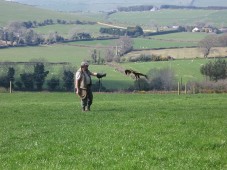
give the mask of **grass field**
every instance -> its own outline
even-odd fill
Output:
[[[197,21],[198,22],[211,23],[216,26],[226,26],[227,20],[225,16],[227,15],[227,10],[223,10],[219,11],[215,10],[160,10],[162,11],[150,12],[119,12],[114,14],[110,16],[109,21],[116,23],[124,23],[130,25],[140,25],[148,27],[148,28],[154,26],[155,24],[159,26],[178,25],[188,25],[190,22],[190,25],[195,25]]]
[[[159,94],[94,94],[94,103],[91,112],[81,113],[79,98],[72,93],[18,93],[10,94],[2,93],[0,99],[0,169],[211,169],[227,169],[227,121],[227,117],[226,113],[227,107],[226,94],[212,94],[184,95],[178,96],[174,94],[163,95]]]
[[[204,33],[200,33],[202,32],[197,33],[189,32],[179,32],[181,33],[176,33],[161,35],[151,36],[150,38],[156,39],[169,40],[175,41],[192,42],[198,42],[203,39],[210,34]]]
[[[0,52],[0,61],[28,61],[34,58],[45,58],[49,61],[54,62],[70,62],[74,63],[78,61],[80,62],[81,61],[85,58],[89,58],[90,54],[90,51],[96,49],[101,51],[101,57],[104,57],[104,50],[110,46],[115,46],[116,44],[116,40],[97,40],[95,41],[85,41],[72,43],[62,44],[57,44],[44,46],[30,47],[23,47],[13,48],[1,49]],[[147,39],[137,38],[138,39],[134,39],[134,43],[133,45],[135,49],[147,49],[158,48],[179,47],[192,46],[195,44],[187,42],[184,43],[180,42],[176,42],[157,40],[151,40]]]
[[[15,21],[39,21],[37,22],[43,21],[47,19],[52,19],[54,20],[59,19],[63,19],[68,21],[71,20],[76,21],[74,20],[78,20],[85,21],[83,20],[89,21],[93,21],[102,20],[103,16],[99,14],[95,13],[91,14],[87,13],[86,15],[83,13],[70,13],[64,12],[66,13],[60,12],[56,12],[56,11],[41,9],[33,6],[18,4],[20,3],[9,2],[3,1],[5,0],[0,0],[0,9],[1,13],[0,18],[0,26],[4,26],[10,22]]]
[[[208,60],[202,59],[197,59],[193,60],[178,60],[168,61],[152,62],[148,62],[140,63],[142,62],[134,63],[125,63],[121,65],[126,68],[131,68],[135,70],[139,71],[143,73],[147,73],[148,71],[152,69],[156,69],[169,68],[173,70],[175,74],[178,81],[181,81],[181,78],[183,82],[194,81],[200,81],[204,79],[204,78],[200,72],[200,68],[202,64],[204,64],[209,61]]]
[[[25,47],[27,48],[21,47],[15,48],[1,49],[0,51],[1,61],[12,61],[16,62],[21,61],[29,61],[33,59],[42,58],[44,58],[50,62],[66,62],[75,63],[79,64],[82,60],[88,56],[89,52],[89,50],[84,48],[73,46],[55,44],[55,45],[44,46],[30,47]]]
[[[0,62],[10,61],[17,62],[25,62],[43,59],[49,62],[68,62],[78,68],[81,62],[85,59],[90,60],[91,51],[97,49],[98,53],[100,52],[101,57],[104,58],[104,50],[110,46],[116,46],[116,40],[105,40],[103,41],[83,41],[70,43],[49,45],[44,46],[0,49]],[[170,55],[177,59],[201,57],[197,49],[188,48],[176,49],[152,50],[145,50],[148,49],[178,47],[189,47],[196,46],[198,41],[204,38],[206,34],[178,33],[174,34],[153,36],[146,39],[142,38],[134,38],[134,49],[140,49],[145,51],[134,52],[130,53],[126,56],[145,54],[156,54],[164,56]],[[104,14],[98,13],[65,13],[41,9],[27,5],[23,5],[15,3],[0,0],[0,10],[2,15],[0,15],[0,27],[11,21],[42,21],[46,19],[63,19],[68,21],[71,20],[107,21]],[[117,23],[126,22],[123,20],[127,20],[129,25],[133,24],[134,26],[141,23],[132,23],[135,21],[141,22],[147,26],[146,23],[150,26],[149,22],[153,22],[153,17],[158,17],[159,22],[165,22],[166,19],[171,21],[171,17],[175,17],[178,15],[184,17],[187,22],[191,23],[192,19],[198,18],[198,16],[209,17],[214,15],[219,19],[219,15],[224,16],[226,11],[208,11],[196,10],[195,14],[189,11],[185,12],[184,10],[168,10],[164,12],[162,11],[151,13],[144,12],[140,13],[119,13],[110,16],[110,20],[115,17],[119,17]],[[169,62],[147,63],[125,63],[121,65],[126,68],[129,67],[145,73],[152,68],[158,68],[171,66],[175,71],[177,78],[183,78],[184,81],[195,80],[202,80],[203,78],[200,74],[199,69],[203,62],[197,61],[194,62],[188,60],[184,61]],[[113,68],[103,65],[89,67],[94,71],[101,72],[106,72],[108,76],[103,81],[103,85],[109,89],[127,89],[133,82],[133,80],[118,72]],[[60,25],[56,24],[37,28],[34,30],[46,36],[48,33],[57,31],[61,35],[68,37],[68,33],[72,30],[90,32],[93,36],[97,36],[99,33],[99,25]],[[59,67],[50,69],[51,74],[48,75],[48,80],[53,75],[59,75]],[[222,48],[216,55],[226,56],[226,49]],[[17,79],[20,73],[25,70],[16,71]],[[0,74],[6,74],[0,68]],[[162,18],[164,15],[170,18]],[[93,82],[97,82],[96,78]],[[222,18],[224,23],[225,18]]]
[[[58,24],[56,25],[52,25],[41,27],[39,27],[33,30],[37,31],[36,32],[41,34],[45,36],[47,36],[49,33],[58,32],[58,34],[66,38],[71,38],[72,34],[73,31],[80,32],[84,32],[91,33],[89,34],[93,37],[97,37],[101,34],[99,32],[100,26],[98,25],[78,25],[80,24],[74,25],[76,24],[68,25],[63,25]]]
[[[198,43],[196,42],[188,42],[172,41],[165,40],[149,39],[140,38],[136,38],[134,39],[134,43],[133,47],[136,49],[149,49],[162,48],[166,48],[177,47],[175,48],[182,47],[190,47],[197,46]]]
[[[159,6],[164,4],[175,5],[181,5],[186,6],[190,5],[192,1],[190,0],[182,0],[184,1],[174,0],[170,1],[166,0],[149,0],[151,1],[146,0],[142,0],[138,2],[137,0],[123,1],[119,0],[109,1],[102,1],[98,0],[90,1],[71,0],[65,1],[57,0],[51,1],[47,3],[43,0],[38,1],[34,0],[16,0],[14,1],[21,2],[25,2],[28,4],[36,5],[40,6],[44,8],[61,11],[111,11],[118,8],[118,7],[125,6],[146,5],[154,5]],[[218,0],[214,1],[210,0],[196,0],[195,2],[194,0],[192,5],[199,6],[205,6],[203,7],[212,6],[227,6],[227,4],[225,0]]]
[[[154,54],[164,56],[162,57],[170,56],[174,57],[176,59],[189,59],[200,58],[204,58],[203,54],[199,49],[199,48],[175,48],[171,49],[166,49],[154,50],[150,50],[134,51],[127,54],[124,57],[138,56],[142,54],[150,55]],[[221,48],[213,48],[214,51],[210,54],[209,53],[209,57],[223,57],[227,56],[227,48],[225,47]]]
[[[7,61],[22,62],[31,61],[35,59],[44,59],[49,62],[68,62],[74,67],[79,68],[80,62],[86,58],[89,59],[90,52],[96,45],[101,46],[107,46],[111,44],[111,41],[100,41],[95,45],[93,41],[89,42],[83,42],[87,45],[91,45],[92,48],[74,46],[78,43],[70,43],[67,45],[61,45],[59,44],[51,46],[30,47],[22,48],[18,48],[0,49],[0,61],[3,62]],[[200,72],[200,68],[202,64],[208,62],[208,60],[202,59],[191,58],[191,56],[195,56],[194,54],[198,53],[197,49],[171,49],[167,50],[159,50],[143,51],[131,53],[126,56],[132,55],[149,54],[158,54],[164,56],[171,55],[177,59],[184,58],[189,60],[179,60],[164,62],[151,62],[143,63],[139,62],[135,63],[122,63],[119,65],[126,69],[130,68],[134,69],[143,73],[147,73],[151,69],[155,68],[159,69],[168,67],[174,70],[178,80],[182,78],[184,82],[191,81],[200,81],[204,79]],[[116,71],[115,68],[112,68],[105,65],[91,65],[90,68],[92,71],[101,72],[107,72],[107,77],[103,81],[103,86],[109,89],[127,89],[132,84],[134,80]],[[59,76],[59,69],[61,72],[62,66],[58,66],[50,69],[50,73],[46,79],[50,79],[53,75]],[[23,71],[27,72],[27,70],[16,66],[16,77],[18,77]],[[101,55],[103,55],[103,49],[101,49]],[[94,79],[94,83],[98,80]],[[225,51],[221,50],[225,53]]]

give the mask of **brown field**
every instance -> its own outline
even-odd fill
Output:
[[[126,57],[137,56],[142,54],[149,55],[153,54],[160,55],[164,57],[169,56],[173,57],[176,59],[182,59],[199,58],[203,58],[203,55],[198,48],[178,48],[174,49],[168,49],[156,50],[152,50],[134,51],[132,52],[127,54]],[[223,57],[227,56],[227,47],[216,47],[218,48],[213,48],[213,52],[207,57]]]

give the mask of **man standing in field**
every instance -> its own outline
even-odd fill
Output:
[[[90,108],[92,104],[93,98],[93,96],[91,88],[92,83],[91,76],[96,76],[97,78],[101,78],[107,75],[105,74],[103,74],[89,71],[88,69],[89,65],[88,62],[82,62],[81,64],[81,68],[76,72],[75,79],[75,86],[76,94],[80,96],[81,100],[82,111],[90,111]]]

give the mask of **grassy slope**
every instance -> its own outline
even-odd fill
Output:
[[[109,1],[105,1],[95,0],[91,1],[87,0],[84,1],[80,0],[69,0],[65,1],[59,0],[52,0],[48,3],[43,0],[35,1],[37,0],[17,0],[17,1],[26,3],[31,4],[39,5],[43,7],[44,8],[57,10],[64,11],[104,11],[110,11],[115,9],[120,6],[124,6],[145,5],[154,5],[159,6],[163,4],[178,5],[184,5],[186,6],[190,4],[191,0],[180,0],[182,1],[176,0],[170,0],[172,1],[166,0],[144,0],[136,1],[138,0],[123,1],[119,0]],[[217,1],[209,0],[196,0],[193,5],[202,6],[227,6],[227,2],[224,0],[215,0]]]
[[[188,47],[197,46],[198,43],[196,42],[188,42],[172,41],[159,40],[151,39],[138,38],[134,39],[134,45],[133,45],[135,49],[147,49],[162,48],[181,47]]]
[[[0,169],[202,169],[227,169],[227,147],[226,143],[227,139],[227,117],[226,113],[227,107],[226,98],[226,94],[198,95],[184,95],[180,96],[174,95],[129,94],[94,94],[94,103],[91,113],[80,113],[80,100],[71,93],[17,93],[13,94],[1,94],[0,103],[0,144],[1,148],[0,153]]]
[[[82,61],[84,58],[88,58],[91,50],[96,49],[101,52],[103,58],[105,46],[106,47],[111,46],[115,46],[116,44],[115,40],[108,40],[104,41],[88,41],[78,42],[63,44],[58,44],[46,46],[30,47],[25,47],[27,48],[21,47],[15,48],[1,49],[0,52],[0,57],[1,55],[0,61],[29,61],[30,59],[37,58],[45,58],[49,61],[54,62],[61,62],[61,61],[74,63]],[[194,44],[192,43],[184,42],[186,43],[179,42],[175,42],[159,40],[147,39],[137,38],[139,39],[134,39],[134,48],[142,49],[145,48],[156,48],[175,47],[179,47],[187,45],[191,46]],[[86,45],[83,47],[79,46],[81,45]]]
[[[199,58],[203,58],[203,53],[197,48],[178,48],[180,49],[172,48],[174,49],[170,49],[152,50],[134,51],[124,56],[124,57],[139,56],[142,54],[150,55],[154,54],[164,56],[162,57],[170,56],[174,57],[176,59],[188,59]],[[227,48],[226,47],[224,48],[213,48],[215,51],[210,54],[209,57],[223,57],[227,56],[227,51],[226,53]]]
[[[59,45],[36,47],[19,48],[3,49],[0,50],[0,61],[30,61],[36,59],[43,58],[50,62],[68,62],[77,67],[78,68],[81,61],[85,58],[89,59],[90,51],[96,47],[94,46],[91,48],[74,46],[76,43],[70,43],[72,45]],[[158,62],[136,63],[128,63],[120,64],[125,68],[132,68],[142,72],[146,73],[152,68],[157,68],[170,67],[175,70],[175,72],[179,80],[182,76],[184,82],[192,80],[202,80],[203,78],[199,71],[201,65],[208,61],[207,60],[199,59],[189,60],[180,60],[165,62]],[[108,88],[115,89],[127,89],[133,82],[133,80],[118,72],[113,68],[105,66],[99,65],[95,66],[91,65],[91,70],[98,72],[106,72],[108,76],[103,80],[103,85]],[[129,54],[127,56],[131,55],[147,54],[156,54],[169,55],[173,56],[177,58],[187,58],[192,56],[198,52],[197,49],[181,49],[177,50],[173,49],[171,50],[155,50]],[[16,70],[17,74],[23,70],[17,68]],[[52,73],[57,75],[56,67],[52,72]],[[87,44],[91,45],[95,42],[90,42]],[[102,49],[101,50],[101,55],[104,55]],[[94,79],[94,83],[98,80]],[[108,40],[106,44],[110,43]],[[99,45],[105,45],[104,43]]]
[[[204,7],[209,6],[227,6],[227,2],[224,0],[219,0],[215,1],[211,0],[195,0],[194,5],[197,6],[206,6]]]
[[[151,36],[150,38],[158,39],[167,40],[179,41],[192,42],[190,41],[194,42],[197,42],[203,39],[210,34],[204,33],[200,33],[184,32],[179,32],[181,33],[176,33],[161,35]]]
[[[67,38],[71,38],[68,36],[72,35],[70,33],[74,31],[79,32],[89,32],[92,37],[96,37],[100,35],[99,31],[100,27],[99,25],[48,25],[50,26],[39,27],[34,29],[36,32],[41,34],[45,36],[52,32],[56,32],[56,31],[62,36]]]
[[[188,25],[188,24],[192,25],[198,22],[212,23],[212,25],[221,26],[226,26],[227,20],[226,16],[227,14],[227,10],[220,11],[212,10],[160,10],[162,11],[150,12],[138,12],[128,13],[124,12],[116,13],[110,16],[109,20],[113,22],[118,23],[118,22],[127,24],[132,25],[143,25],[150,26],[150,27],[155,24],[159,26],[176,25]]]
[[[170,61],[158,62],[134,63],[125,63],[122,65],[126,68],[130,68],[134,69],[143,73],[147,73],[149,70],[154,69],[168,68],[173,69],[176,75],[177,80],[180,81],[182,77],[183,82],[192,81],[198,81],[203,80],[203,76],[200,73],[200,69],[201,65],[207,62],[208,62],[208,60],[200,59],[196,59],[194,60],[176,60]]]
[[[93,50],[94,48],[79,47],[75,46],[65,45],[55,45],[51,46],[30,47],[22,48],[0,49],[0,61],[3,62],[9,61],[20,62],[26,62],[31,61],[35,59],[44,59],[49,62],[68,62],[74,66],[78,68],[81,62],[86,58],[90,60],[89,56],[90,54],[90,50]],[[95,72],[106,72],[108,76],[102,80],[103,85],[109,89],[127,89],[131,85],[133,80],[118,72],[116,72],[114,68],[109,67],[101,65],[91,65],[90,69]],[[62,65],[54,68],[50,68],[51,73],[54,75],[58,75],[60,70],[62,69]],[[14,66],[16,69],[16,75],[19,76],[19,73],[24,71],[24,69],[18,66]],[[0,70],[0,75],[2,70],[4,73],[4,68]],[[94,83],[98,80],[94,77]],[[25,69],[26,72],[32,69]],[[53,75],[49,74],[48,79]],[[103,55],[103,53],[100,54]]]
[[[42,9],[26,5],[22,5],[17,3],[7,2],[0,0],[0,14],[1,12],[0,19],[0,25],[2,26],[12,21],[42,21],[48,19],[55,19],[74,20],[91,20],[95,21],[97,19],[101,19],[102,17],[101,15],[95,14],[91,15],[91,14],[84,15],[83,13],[67,13],[57,12],[49,10]]]
[[[24,62],[39,58],[44,58],[48,60],[50,62],[69,62],[74,64],[78,64],[83,60],[85,56],[88,56],[88,49],[84,49],[80,47],[70,46],[65,46],[59,45],[55,44],[57,45],[46,46],[32,47],[25,47],[27,48],[21,47],[17,48],[5,49],[1,49],[0,51],[1,61],[15,61],[13,62],[22,61]]]
[[[109,41],[94,41],[70,43],[63,45],[58,44],[56,45],[36,47],[19,48],[1,49],[0,52],[0,61],[29,61],[35,59],[44,58],[48,61],[53,62],[68,62],[78,67],[80,62],[86,58],[89,59],[90,54],[90,50],[96,48],[101,51],[101,56],[104,57],[104,49],[99,47],[111,46],[116,44],[115,40]],[[24,5],[20,5],[15,3],[4,2],[0,0],[0,11],[5,15],[0,15],[0,23],[5,23],[11,20],[43,20],[49,18],[56,18],[70,20],[83,19],[93,17],[95,17],[88,14],[84,17],[81,18],[81,14],[74,14],[54,12],[54,11],[43,10],[29,6]],[[196,45],[196,42],[203,38],[206,35],[202,34],[180,33],[176,34],[155,36],[151,37],[155,39],[149,39],[151,40],[139,38],[134,40],[134,48],[159,48],[170,47],[191,46]],[[105,87],[112,88],[117,88],[119,89],[126,88],[132,84],[132,80],[118,72],[114,71],[114,68],[109,68],[105,66],[94,66],[94,71],[99,71],[107,72],[108,76],[103,83]],[[74,29],[81,29],[86,30],[86,28],[93,31],[97,33],[98,29],[96,25],[87,27],[81,26],[76,25],[75,27],[67,25],[63,27],[62,25],[55,25],[53,26],[41,27],[36,30],[44,34],[48,33],[49,31],[56,30],[60,30],[58,32],[66,35],[69,30]],[[183,77],[188,77],[187,80],[191,78],[199,80],[202,77],[199,72],[200,63],[199,65],[193,65],[193,69],[188,66],[186,71],[182,71],[183,69],[176,68],[176,74],[177,74]],[[146,63],[147,66],[146,69],[140,66],[139,70],[148,72],[149,68],[158,66],[161,63]],[[163,51],[164,55],[169,55],[179,58],[185,57],[185,55],[181,53],[174,53]],[[77,47],[82,44],[83,45],[87,45],[90,47]],[[194,73],[190,74],[189,73],[192,69]],[[129,66],[134,68],[133,63]],[[188,65],[186,60],[185,65]],[[184,67],[184,64],[181,64],[180,65]],[[144,16],[137,14],[141,17]],[[175,65],[171,66],[175,68]],[[186,53],[185,51],[182,53]]]

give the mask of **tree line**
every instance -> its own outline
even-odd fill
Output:
[[[35,28],[49,25],[60,24],[64,24],[62,25],[69,24],[85,25],[87,24],[90,25],[96,24],[96,22],[86,21],[75,20],[73,21],[71,20],[67,21],[69,20],[57,19],[56,20],[50,19],[46,19],[43,21],[25,21],[20,23],[23,25],[28,29],[31,28]]]
[[[227,8],[227,7],[223,6],[212,6],[204,7],[190,6],[192,5],[187,6],[175,5],[162,5],[161,4],[160,9],[192,9],[199,10],[197,9],[208,10],[226,10]]]
[[[137,27],[127,27],[126,29],[118,28],[100,28],[100,33],[104,34],[108,34],[122,36],[128,35],[126,36],[136,37],[140,36],[144,34],[143,29],[139,26],[135,26]]]
[[[139,6],[135,6],[123,7],[119,7],[116,9],[120,12],[124,12],[139,11],[149,11],[155,7],[152,5],[137,5]]]
[[[5,75],[0,76],[0,87],[5,87],[3,88],[9,89],[10,87],[10,82],[12,83],[13,87],[15,90],[36,91],[42,91],[43,89],[44,83],[46,83],[47,87],[47,89],[51,91],[58,90],[64,90],[69,91],[73,90],[74,84],[74,74],[72,70],[68,69],[64,69],[62,77],[51,76],[50,80],[46,80],[46,78],[49,73],[50,72],[45,69],[45,64],[40,62],[41,63],[37,63],[33,66],[33,70],[32,72],[28,71],[28,72],[21,73],[19,78],[15,78],[15,68],[11,66],[12,67],[9,67]],[[61,81],[63,82],[61,86]]]
[[[36,33],[32,28],[36,28],[42,26],[57,24],[95,24],[95,22],[83,21],[75,20],[77,21],[69,21],[58,19],[55,21],[51,19],[47,19],[42,22],[33,21],[19,22],[12,22],[8,24],[5,28],[0,28],[0,40],[4,41],[6,43],[6,47],[8,45],[12,46],[17,45],[15,46],[26,45],[30,45],[49,44],[59,42],[63,42],[69,40],[91,39],[91,37],[90,33],[74,31],[69,33],[71,35],[69,39],[67,39],[62,36],[57,32],[53,32],[48,35],[45,37],[41,34]]]

